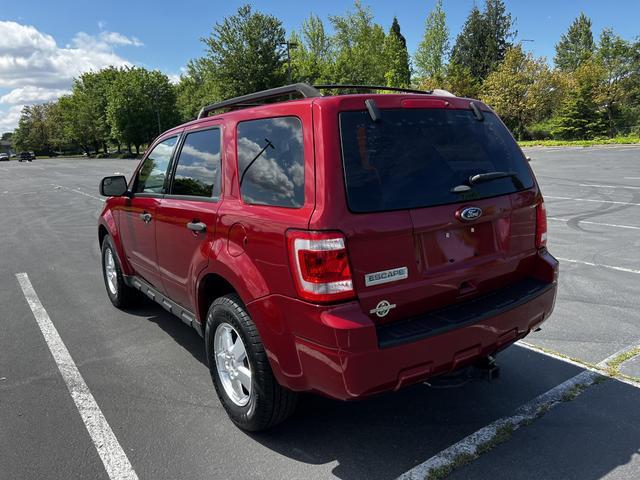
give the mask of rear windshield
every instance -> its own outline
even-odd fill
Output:
[[[367,111],[341,112],[340,117],[342,151],[349,208],[354,212],[370,212],[418,208],[472,200],[507,194],[533,187],[533,179],[521,151],[507,130],[493,113],[484,112],[484,121],[478,121],[471,110],[437,109],[400,109],[396,110],[382,110],[382,119],[375,124]],[[475,184],[468,192],[454,193],[450,190],[457,185],[469,185],[469,176],[496,171],[513,172],[514,176]]]

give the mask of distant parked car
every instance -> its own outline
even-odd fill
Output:
[[[0,153],[0,161],[9,161],[10,159],[9,155],[10,154],[2,152],[4,153]]]
[[[34,152],[30,151],[22,151],[24,152],[20,152],[18,161],[21,162],[26,161],[30,162],[34,160],[35,156]]]

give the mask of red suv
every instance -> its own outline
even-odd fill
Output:
[[[99,192],[108,197],[98,224],[107,295],[116,307],[130,307],[143,293],[193,327],[203,336],[207,359],[218,396],[233,422],[245,430],[262,430],[283,421],[294,409],[297,392],[313,392],[344,401],[364,397],[443,375],[487,359],[540,326],[554,308],[559,264],[546,250],[547,225],[543,199],[529,164],[506,127],[491,109],[479,101],[456,97],[446,92],[399,91],[392,94],[321,95],[321,87],[296,84],[229,100],[203,108],[196,120],[165,132],[153,143],[129,182],[121,176],[103,178]],[[328,86],[335,92],[344,86]]]

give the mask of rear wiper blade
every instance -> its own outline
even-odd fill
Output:
[[[496,171],[495,172],[491,172],[476,174],[469,177],[468,181],[470,185],[476,184],[503,178],[516,177],[518,173],[514,172]]]

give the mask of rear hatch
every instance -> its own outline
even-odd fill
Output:
[[[529,276],[534,269],[536,204],[539,200],[533,177],[525,158],[510,134],[494,113],[486,111],[479,117],[470,108],[451,108],[448,102],[430,103],[431,108],[403,108],[381,109],[381,119],[375,122],[367,110],[341,112],[339,116],[342,154],[350,227],[345,231],[353,275],[354,288],[364,312],[380,324],[400,320],[471,299]],[[473,181],[470,177],[496,172],[509,174],[500,179],[482,175]]]

